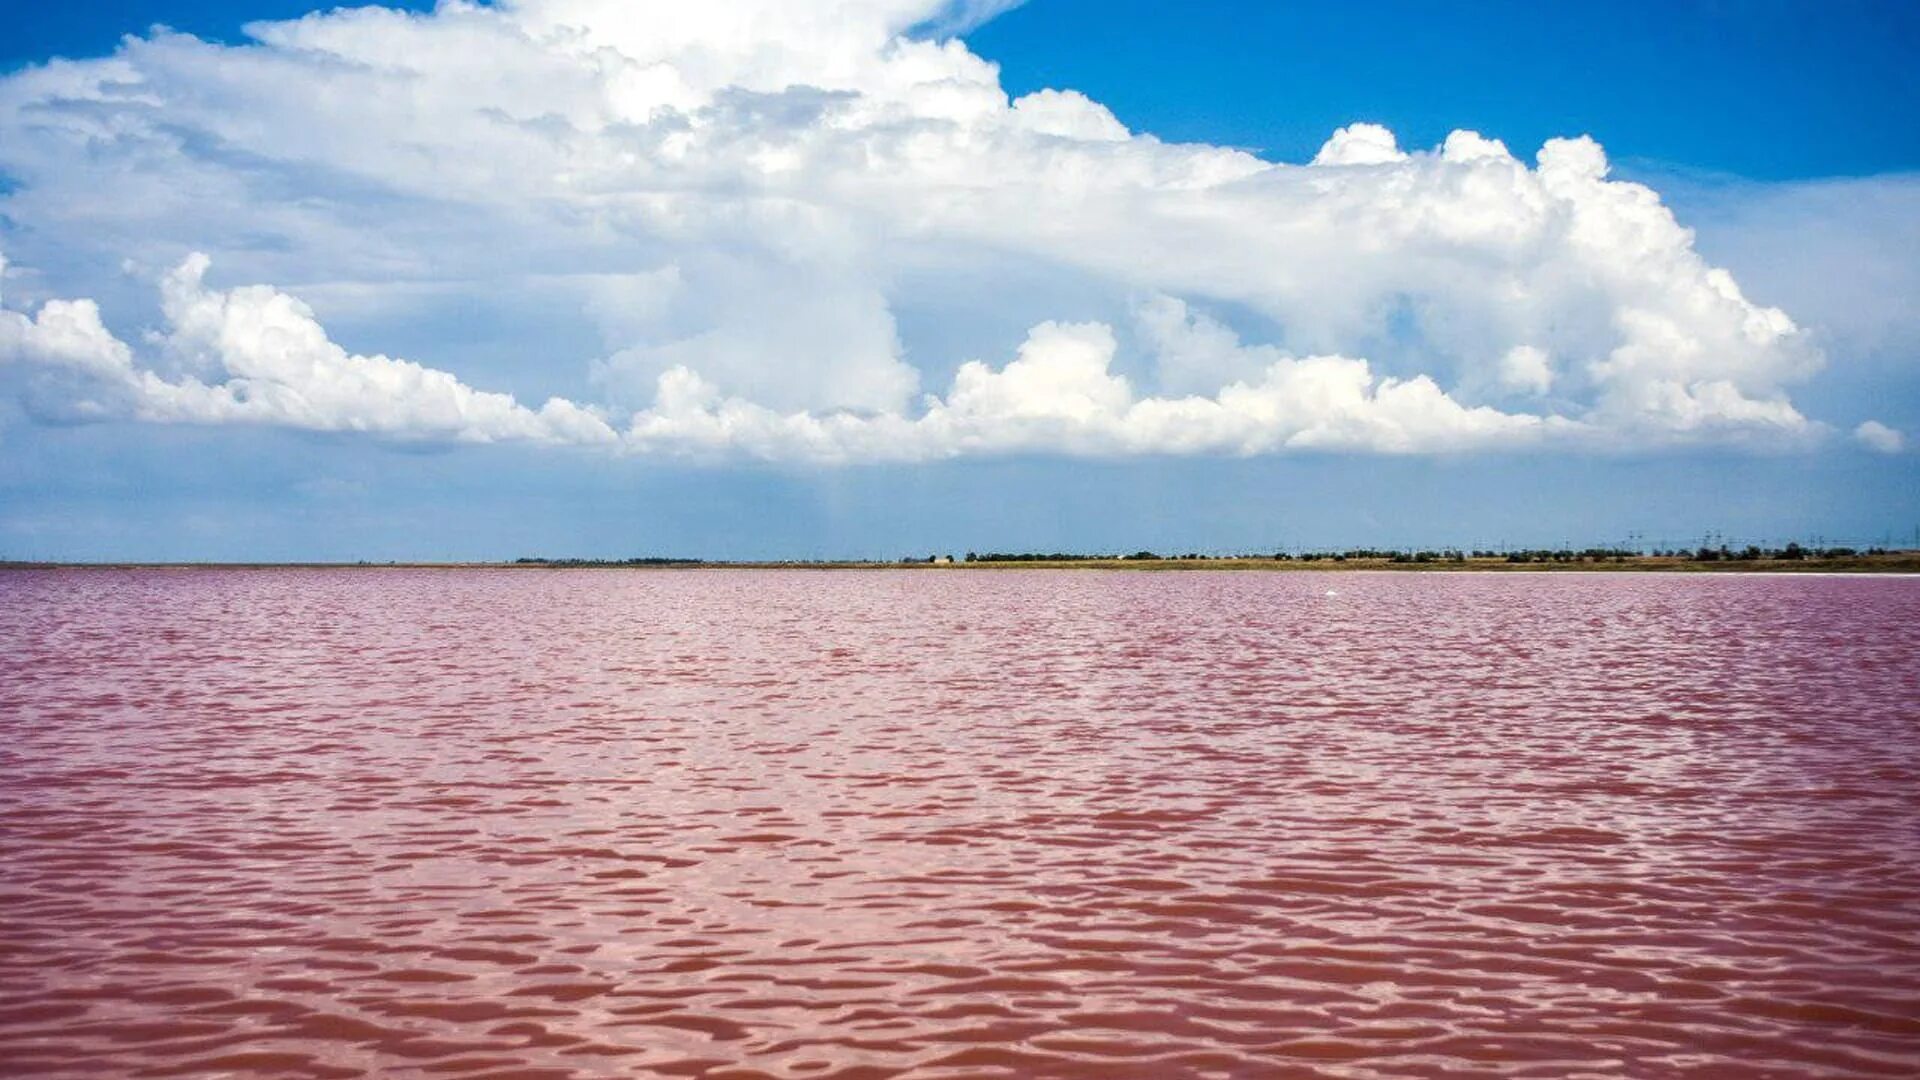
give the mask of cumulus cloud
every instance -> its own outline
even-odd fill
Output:
[[[23,226],[8,242],[85,296],[105,265],[180,265],[162,281],[164,327],[145,359],[111,333],[104,295],[0,315],[0,354],[22,362],[29,398],[45,416],[278,424],[406,438],[591,444],[644,452],[830,461],[911,460],[975,453],[1261,453],[1320,448],[1420,453],[1538,445],[1638,447],[1679,442],[1808,440],[1820,433],[1787,396],[1825,357],[1785,312],[1749,300],[1730,274],[1709,264],[1653,189],[1612,178],[1604,150],[1589,138],[1552,139],[1525,163],[1498,140],[1461,130],[1431,150],[1402,148],[1390,130],[1364,122],[1339,129],[1306,166],[1132,132],[1104,106],[1066,87],[1009,99],[994,68],[947,34],[1009,6],[999,0],[715,0],[697,6],[661,0],[446,0],[430,15],[365,7],[252,26],[250,45],[224,47],[169,33],[129,40],[109,59],[33,67],[0,80],[0,213]],[[535,409],[418,362],[351,354],[328,338],[298,284],[442,283],[486,301],[537,280],[577,282],[573,316],[599,328],[605,352],[569,360],[590,369],[600,403],[554,399]],[[1133,308],[1130,326],[1069,313],[1032,327],[1005,363],[965,362],[912,335],[896,312],[939,303],[942,279],[1008,306],[1048,274]],[[202,249],[261,286],[210,289]],[[1009,258],[1035,269],[1023,284],[998,280]],[[560,363],[529,333],[528,366]]]
[[[1521,445],[1581,428],[1575,422],[1461,405],[1425,376],[1403,379],[1377,376],[1365,360],[1336,356],[1291,357],[1269,347],[1244,347],[1232,332],[1167,297],[1143,306],[1139,318],[1169,356],[1216,350],[1254,373],[1207,396],[1139,397],[1126,377],[1113,371],[1117,336],[1107,324],[1044,323],[1032,329],[1012,360],[998,368],[976,359],[960,365],[945,396],[929,396],[918,414],[784,411],[728,395],[688,367],[676,365],[657,376],[653,403],[618,429],[598,411],[558,397],[531,411],[508,395],[475,390],[447,372],[384,356],[355,356],[331,341],[306,304],[271,287],[207,288],[208,257],[195,253],[161,281],[166,331],[152,336],[158,351],[212,376],[167,378],[135,363],[133,350],[104,327],[93,301],[49,301],[34,315],[0,310],[0,358],[69,377],[72,417],[200,423],[241,422],[468,442],[520,441],[584,445],[694,457],[750,456],[780,462],[914,461],[977,454],[1060,452],[1087,455],[1213,453],[1248,455],[1286,449],[1416,452]]]
[[[1877,421],[1869,420],[1861,423],[1853,430],[1854,437],[1861,443],[1871,449],[1881,453],[1894,454],[1901,452],[1905,445],[1904,435],[1899,431]]]
[[[1212,397],[1140,397],[1112,367],[1117,340],[1106,325],[1047,323],[1034,327],[1014,358],[999,370],[976,360],[960,366],[946,395],[932,398],[917,418],[783,415],[740,400],[722,398],[683,368],[662,376],[658,407],[636,416],[630,438],[638,448],[697,454],[740,449],[769,460],[919,460],[985,453],[1062,452],[1086,455],[1212,453],[1245,455],[1287,449],[1417,452],[1529,443],[1562,423],[1461,406],[1425,377],[1403,380],[1377,377],[1364,361],[1335,356],[1277,359],[1251,381],[1230,383]]]
[[[1517,345],[1507,351],[1501,359],[1499,370],[1500,381],[1506,386],[1519,391],[1537,394],[1545,393],[1552,387],[1553,375],[1550,359],[1544,351],[1529,345]]]
[[[1313,160],[1313,164],[1325,166],[1390,164],[1405,161],[1407,156],[1399,149],[1395,135],[1388,129],[1380,125],[1369,123],[1357,123],[1338,130],[1322,147]]]
[[[16,361],[59,383],[50,412],[71,419],[131,419],[158,422],[270,424],[311,430],[365,432],[399,437],[474,442],[521,440],[554,443],[614,442],[613,431],[595,414],[563,399],[551,399],[537,411],[521,406],[508,395],[474,390],[449,373],[391,357],[352,355],[330,340],[305,303],[265,285],[213,291],[203,284],[209,260],[197,252],[164,278],[162,290],[168,330],[156,338],[162,348],[215,377],[209,382],[190,374],[172,380],[135,365],[133,350],[105,328],[93,300],[50,300],[33,316],[0,309],[0,364]]]

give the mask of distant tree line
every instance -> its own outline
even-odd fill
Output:
[[[1403,564],[1465,563],[1472,560],[1525,564],[1616,563],[1645,556],[1703,562],[1736,561],[1828,559],[1891,554],[1889,548],[1808,547],[1795,542],[1781,547],[1706,545],[1691,549],[1639,550],[1621,547],[1549,548],[1516,550],[1464,549],[1388,549],[1368,547],[1297,552],[1280,551],[1217,555],[1194,553],[1162,555],[1146,549],[1127,554],[1067,552],[967,552],[962,561],[969,563],[1060,563],[1138,561],[1243,561],[1252,560],[1307,563],[1364,561]],[[516,565],[567,567],[679,567],[710,565],[709,559],[647,556],[618,559],[524,557],[514,560]],[[937,563],[943,556],[913,556],[900,559],[901,563]]]
[[[990,552],[983,553],[967,552],[964,561],[971,563],[1069,562],[1084,561],[1112,561],[1120,557],[1107,554],[1062,553],[1012,553]]]
[[[1620,562],[1630,558],[1640,557],[1640,553],[1616,548],[1587,548],[1583,549],[1540,549],[1513,551],[1502,553],[1487,552],[1487,557],[1502,558],[1509,563],[1569,563],[1592,562]]]
[[[1295,554],[1280,552],[1270,557],[1276,560],[1312,562],[1326,561],[1341,562],[1352,560],[1369,560],[1405,563],[1464,562],[1467,556],[1460,551],[1452,549],[1434,550],[1403,550],[1359,548],[1337,551],[1312,551]]]
[[[1262,559],[1270,557],[1264,554],[1246,555],[1216,556],[1193,553],[1178,555],[1160,555],[1150,551],[1142,550],[1131,554],[1071,553],[1011,553],[989,552],[985,553],[967,552],[964,561],[971,563],[1075,562],[1106,561],[1144,561],[1228,559]]]
[[[1862,550],[1850,547],[1804,548],[1797,543],[1790,543],[1781,548],[1763,548],[1751,544],[1739,549],[1733,549],[1725,544],[1716,548],[1702,546],[1690,553],[1680,551],[1675,554],[1698,561],[1780,560],[1799,560],[1811,558],[1843,558],[1861,555],[1882,555],[1890,553],[1885,548],[1873,547]]]
[[[692,566],[703,565],[707,560],[697,559],[665,557],[636,557],[624,559],[602,559],[523,557],[515,560],[517,565],[540,565],[566,567],[662,566]]]
[[[1373,561],[1400,564],[1463,563],[1474,560],[1514,563],[1593,563],[1620,562],[1645,556],[1700,561],[1831,559],[1892,553],[1887,548],[1805,547],[1796,542],[1778,548],[1749,545],[1738,549],[1728,546],[1646,551],[1621,547],[1547,548],[1511,551],[1484,549],[1400,549],[1354,548],[1335,550],[1214,555],[1200,554],[1161,555],[1144,550],[1127,555],[1059,552],[1047,553],[968,552],[963,561],[970,563],[1034,563],[1110,561],[1263,560],[1286,562],[1324,562]]]

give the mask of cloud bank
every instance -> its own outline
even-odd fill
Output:
[[[1068,89],[1008,98],[994,67],[945,34],[992,16],[1008,3],[520,0],[484,6],[450,0],[426,16],[367,7],[251,26],[252,44],[229,48],[166,32],[127,40],[113,58],[37,66],[0,80],[0,206],[9,245],[74,282],[104,281],[123,265],[160,266],[158,324],[116,336],[101,301],[55,299],[42,277],[21,273],[0,315],[0,375],[45,419],[267,424],[404,439],[585,445],[632,453],[823,462],[912,461],[985,453],[1257,454],[1300,449],[1422,453],[1555,445],[1611,449],[1707,442],[1783,446],[1820,437],[1787,392],[1822,366],[1823,353],[1783,311],[1751,302],[1648,187],[1611,179],[1604,151],[1589,138],[1552,139],[1527,163],[1496,140],[1460,130],[1431,150],[1409,151],[1375,124],[1344,127],[1304,166],[1130,132],[1102,105]],[[254,280],[293,277],[368,293],[449,282],[483,301],[559,281],[607,346],[601,355],[560,359],[528,346],[527,369],[585,364],[599,400],[552,398],[535,408],[439,368],[338,346],[293,285],[209,286],[229,263]],[[1126,319],[1048,318],[991,361],[910,352],[895,312],[948,285],[993,309],[1044,301],[1057,292],[1110,296]],[[1000,280],[1009,262],[1031,269],[1020,283]]]

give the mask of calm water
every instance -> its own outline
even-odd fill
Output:
[[[102,571],[0,574],[0,1073],[35,1076],[703,1077],[1912,1076],[1920,1072],[1920,578],[1016,572]]]

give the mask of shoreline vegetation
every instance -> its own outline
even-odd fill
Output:
[[[1136,552],[1131,554],[1035,553],[974,553],[909,557],[895,560],[781,560],[743,561],[649,556],[620,559],[524,557],[512,561],[254,562],[81,562],[0,560],[0,570],[55,569],[484,569],[521,570],[590,569],[772,569],[873,570],[1064,569],[1150,571],[1211,570],[1332,571],[1374,570],[1450,572],[1543,571],[1920,573],[1920,550],[1836,547],[1820,548],[1789,544],[1782,548],[1705,546],[1690,550],[1644,551],[1604,548],[1503,551],[1444,549],[1357,549],[1217,555]]]

